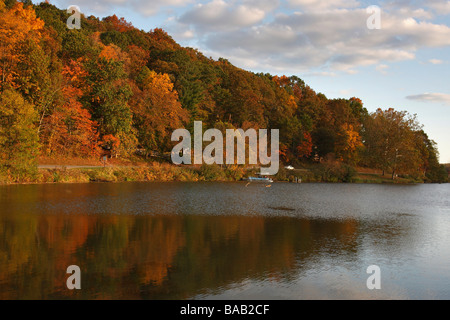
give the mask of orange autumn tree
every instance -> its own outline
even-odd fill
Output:
[[[124,66],[125,70],[129,75],[131,79],[136,79],[144,72],[144,68],[147,69],[146,67],[149,57],[149,52],[135,45],[130,45],[128,48],[128,58],[125,62]]]
[[[182,108],[178,98],[178,93],[174,90],[172,82],[167,74],[159,74],[151,70],[142,83],[141,88],[134,87],[134,94],[131,103],[134,115],[135,125],[138,131],[139,140],[142,146],[146,149],[147,153],[150,151],[166,151],[170,144],[171,134],[175,129],[182,128],[189,118],[188,112]]]
[[[290,82],[290,78],[284,75],[280,77],[278,76],[274,76],[272,80],[279,86],[281,87],[285,87],[289,85],[291,81]]]
[[[3,0],[0,4],[0,92],[7,88],[17,88],[18,65],[27,59],[24,48],[28,41],[38,43],[41,36],[41,31],[44,26],[44,22],[37,17],[32,6],[24,8],[23,3],[19,2],[14,5],[10,10],[6,9]]]
[[[82,67],[80,59],[77,61],[72,61],[64,67],[63,74],[66,84],[62,90],[64,102],[61,106],[58,106],[52,114],[44,120],[42,137],[43,143],[44,153],[49,156],[84,157],[84,158],[95,157],[99,156],[100,150],[98,144],[99,136],[97,130],[98,124],[91,119],[91,115],[78,100],[82,95],[82,90],[86,85],[84,79],[86,73]]]
[[[108,46],[101,45],[101,51],[99,55],[99,57],[111,60],[122,62],[127,65],[129,64],[129,60],[130,60],[127,53],[122,51],[122,49],[116,45],[111,43],[112,44],[106,45]]]

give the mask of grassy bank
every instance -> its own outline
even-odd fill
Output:
[[[115,182],[138,181],[142,182],[199,181],[239,181],[246,177],[255,175],[260,170],[256,169],[250,170],[241,166],[226,166],[221,167],[216,165],[189,166],[176,166],[165,163],[151,162],[153,163],[116,164],[112,166],[75,168],[68,165],[56,168],[41,168],[35,175],[21,181],[13,181],[0,177],[0,184],[29,183],[78,183],[101,182]],[[306,183],[311,182],[342,183],[399,183],[403,184],[422,183],[425,181],[408,177],[399,177],[393,181],[389,175],[383,176],[375,171],[369,169],[363,172],[346,165],[332,165],[314,164],[300,169],[290,170],[281,167],[274,180],[281,182],[299,182]]]
[[[425,181],[420,178],[408,176],[399,176],[394,179],[389,174],[383,175],[374,169],[360,168],[356,168],[340,163],[335,163],[331,164],[309,164],[300,169],[292,170],[281,168],[276,176],[276,180],[281,181],[295,182],[299,181],[303,183],[313,182],[336,183],[352,183],[391,184],[411,184],[424,183]]]
[[[137,157],[126,159],[108,159],[105,168],[103,162],[97,159],[80,159],[76,158],[66,159],[41,158],[39,160],[39,169],[28,170],[19,175],[8,174],[0,169],[0,184],[53,183],[117,182],[136,181],[144,182],[197,181],[239,181],[249,176],[255,176],[260,170],[256,168],[252,169],[241,166],[221,166],[217,165],[187,166],[177,166],[159,159],[144,159]],[[393,180],[391,174],[382,175],[380,171],[376,169],[353,167],[338,161],[328,161],[321,163],[306,163],[298,164],[294,170],[288,170],[281,164],[277,175],[272,178],[277,182],[352,183],[393,184],[413,184],[431,182],[425,179],[404,175],[400,175]]]
[[[28,178],[24,181],[9,181],[4,178],[0,182],[4,184],[21,183],[77,183],[100,182],[115,182],[138,181],[146,182],[155,181],[163,182],[176,181],[238,181],[252,173],[243,167],[231,166],[222,168],[219,166],[209,166],[205,165],[197,167],[183,167],[167,164],[155,163],[131,166],[115,166],[84,168],[70,168],[70,166],[58,168],[43,168],[39,169],[37,174]]]

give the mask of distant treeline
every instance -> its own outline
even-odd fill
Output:
[[[392,109],[380,109],[370,114],[359,99],[328,99],[323,93],[317,93],[298,77],[254,73],[237,68],[222,57],[216,61],[191,48],[180,47],[164,30],[156,29],[147,32],[137,29],[124,19],[114,15],[101,20],[93,16],[81,18],[81,29],[69,29],[66,24],[70,14],[48,3],[33,5],[30,1],[0,0],[0,180],[25,181],[34,178],[38,156],[65,158],[79,157],[90,158],[99,157],[103,149],[109,149],[112,156],[129,157],[140,149],[145,154],[170,151],[174,144],[170,141],[172,131],[182,127],[192,130],[194,120],[202,121],[206,128],[280,129],[280,156],[284,163],[294,164],[332,159],[349,165],[376,168],[390,173],[394,179],[399,174],[407,174],[428,181],[447,182],[447,173],[444,166],[439,165],[436,145],[422,129],[414,115]]]

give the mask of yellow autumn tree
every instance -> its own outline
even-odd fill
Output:
[[[358,131],[356,131],[352,124],[344,123],[342,127],[342,137],[344,141],[344,145],[342,149],[342,155],[343,159],[347,162],[352,162],[350,161],[355,160],[356,154],[357,149],[363,146],[362,140],[360,135]]]
[[[134,93],[131,103],[134,115],[135,125],[138,131],[139,139],[143,148],[145,148],[147,152],[152,151],[165,151],[168,147],[170,143],[171,133],[176,129],[184,127],[189,118],[187,110],[183,109],[179,101],[178,94],[172,82],[167,74],[159,74],[151,70],[142,83],[141,89],[135,86]]]

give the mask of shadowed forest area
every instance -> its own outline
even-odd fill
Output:
[[[69,29],[65,23],[71,14],[48,3],[33,5],[30,1],[0,0],[0,183],[60,182],[53,172],[38,170],[39,163],[43,158],[64,164],[74,159],[97,161],[105,156],[123,163],[146,163],[153,168],[154,156],[167,154],[174,146],[170,136],[175,129],[184,128],[192,131],[194,121],[203,121],[204,129],[217,128],[223,132],[227,129],[280,129],[280,158],[283,163],[310,170],[318,181],[351,181],[358,168],[374,170],[395,179],[409,178],[416,182],[448,182],[448,168],[440,164],[437,146],[424,131],[416,116],[404,111],[383,107],[370,114],[362,100],[356,97],[348,99],[328,99],[324,94],[316,92],[299,77],[248,72],[234,66],[225,57],[217,60],[207,57],[197,50],[180,46],[164,30],[156,28],[147,32],[136,28],[124,19],[114,16],[103,18],[81,16],[81,29]],[[239,179],[245,174],[238,168],[239,174],[215,172],[216,168],[201,168],[191,174],[159,164],[156,168],[142,170],[145,180],[164,179],[157,168],[167,169],[172,180],[206,179],[206,175],[225,175],[228,180]],[[87,173],[79,173],[83,180],[96,181]],[[120,180],[121,172],[106,173]],[[289,179],[285,171],[281,170],[279,179]],[[137,170],[130,170],[130,174],[136,175]]]

